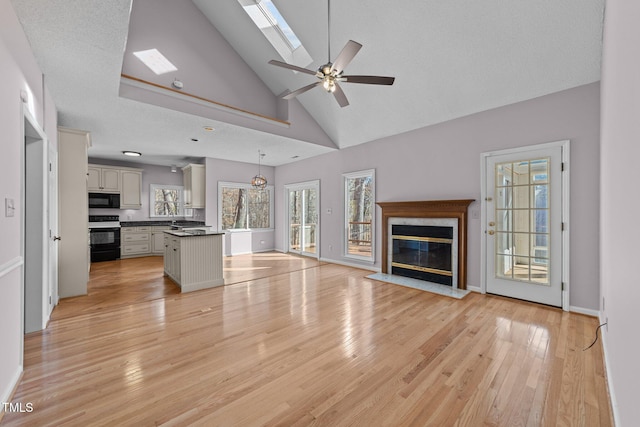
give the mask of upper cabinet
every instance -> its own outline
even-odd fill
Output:
[[[190,164],[183,168],[182,167],[183,173],[185,208],[205,208],[205,166],[197,164]]]
[[[95,165],[88,165],[88,192],[120,193],[121,189],[121,182],[120,171],[118,168],[106,167]]]
[[[120,170],[121,177],[122,189],[120,201],[120,209],[141,209],[142,205],[141,201],[142,185],[142,172],[134,170]]]
[[[120,195],[120,209],[141,209],[142,205],[141,199],[142,193],[142,169],[108,166],[104,165],[88,164],[87,183],[88,192],[116,193]]]

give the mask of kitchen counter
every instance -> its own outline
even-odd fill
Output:
[[[120,221],[121,228],[122,227],[153,226],[170,226],[174,225],[182,227],[198,227],[205,226],[205,223],[202,221],[180,220],[181,221],[161,220],[149,220],[147,221]]]
[[[165,230],[163,233],[178,237],[189,237],[200,236],[219,235],[223,235],[226,233],[221,232],[199,229],[187,230],[186,231],[176,230]]]

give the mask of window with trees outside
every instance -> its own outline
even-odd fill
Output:
[[[268,186],[264,189],[257,189],[248,184],[238,183],[220,182],[218,186],[219,206],[219,223],[223,230],[245,229],[268,229],[273,228],[273,186]]]
[[[192,209],[184,209],[183,190],[182,186],[151,184],[150,187],[150,217],[167,217],[171,218],[176,217],[187,217],[192,216]]]
[[[343,174],[345,201],[345,256],[347,257],[370,261],[374,261],[374,253],[373,249],[374,235],[374,226],[373,222],[375,211],[375,170],[368,170],[364,171]]]

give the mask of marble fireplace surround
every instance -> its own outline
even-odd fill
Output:
[[[414,218],[430,218],[453,219],[457,220],[458,245],[457,264],[457,289],[466,289],[467,277],[466,265],[467,249],[467,229],[468,207],[475,199],[462,199],[456,200],[413,201],[393,202],[377,202],[382,210],[382,247],[381,272],[387,274],[391,274],[388,251],[390,242],[389,231],[391,226],[390,221],[396,223],[397,219]]]

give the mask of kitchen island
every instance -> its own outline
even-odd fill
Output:
[[[223,254],[222,241],[224,233],[198,229],[180,231],[176,230],[170,230],[164,231],[164,274],[176,282],[181,288],[181,292],[188,292],[224,285],[223,270]]]

